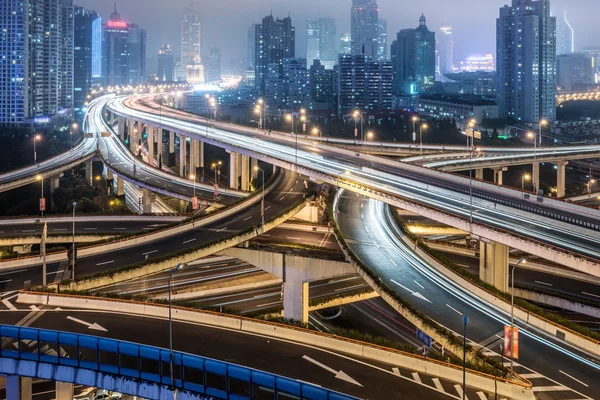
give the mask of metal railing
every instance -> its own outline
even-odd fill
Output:
[[[272,398],[327,400],[350,400],[355,398],[314,385],[277,375],[221,361],[177,351],[173,352],[173,383],[171,387],[171,374],[170,351],[166,349],[118,340],[66,332],[0,325],[0,357],[74,367],[117,376],[125,377],[165,386],[175,389],[218,398],[239,400],[259,398]]]

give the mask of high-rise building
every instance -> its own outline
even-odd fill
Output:
[[[168,82],[174,81],[175,75],[175,63],[173,53],[171,48],[168,44],[164,44],[159,50],[157,58],[158,66],[157,75],[159,81]]]
[[[337,87],[338,71],[335,69],[326,69],[318,59],[313,62],[309,72],[310,78],[310,84],[311,102],[313,109],[320,110],[336,110],[337,98]]]
[[[350,33],[346,33],[341,35],[340,40],[340,49],[339,54],[351,54],[352,50],[352,42],[351,35]]]
[[[311,104],[310,101],[310,78],[306,66],[306,59],[294,58],[292,59],[285,59],[282,63],[277,62],[269,64],[265,81],[265,100],[270,109],[282,111],[286,110],[293,111],[297,111],[302,108],[309,108]]]
[[[93,85],[101,83],[102,69],[102,21],[100,16],[94,11],[79,7],[75,7],[74,14],[74,24],[75,28],[74,41],[74,111],[77,118],[82,115],[86,97]]]
[[[335,20],[331,18],[321,18],[317,19],[307,19],[307,35],[306,58],[310,65],[316,59],[320,60],[322,65],[331,70],[337,62],[337,54],[335,45],[336,35],[336,27]]]
[[[4,0],[0,6],[0,26],[5,27],[0,33],[0,124],[11,125],[33,122],[45,122],[62,110],[73,107],[73,71],[74,33],[73,8],[71,0]]]
[[[454,66],[454,70],[468,72],[474,72],[481,71],[492,72],[496,71],[496,66],[493,54],[487,54],[483,55],[476,55],[470,56],[463,60],[456,62]]]
[[[588,46],[590,47],[586,47],[581,51],[585,54],[589,55],[594,60],[593,63],[593,70],[595,78],[595,83],[600,83],[600,46]]]
[[[500,15],[497,21],[497,47],[498,99],[500,116],[531,123],[536,123],[543,119],[554,120],[556,112],[556,18],[550,16],[550,0],[512,0],[512,6],[500,7]]]
[[[196,55],[192,61],[192,63],[186,65],[186,77],[184,80],[191,84],[203,84],[205,81],[205,74],[204,67],[202,63],[200,55]]]
[[[560,89],[567,91],[584,90],[596,83],[596,79],[594,67],[595,61],[590,55],[583,53],[582,54],[575,53],[571,54],[565,54],[557,56],[557,84]]]
[[[255,60],[256,42],[256,24],[252,24],[248,31],[248,38],[247,61],[247,69],[254,69]]]
[[[141,84],[144,80],[146,72],[146,31],[142,29],[136,24],[121,20],[121,15],[117,12],[115,3],[115,10],[110,16],[109,20],[103,26],[103,55],[104,59],[103,74],[103,79],[104,85],[112,86],[115,85],[136,85]]]
[[[278,64],[282,65],[284,59],[295,58],[295,29],[292,25],[291,17],[287,17],[283,19],[274,19],[272,14],[263,18],[262,24],[257,24],[255,28],[255,42],[256,46],[255,55],[255,87],[262,93],[264,93],[265,87],[265,78],[267,73],[267,69],[270,64]]]
[[[205,82],[209,83],[214,82],[221,80],[222,70],[221,51],[217,48],[211,48],[208,58],[205,63]]]
[[[378,29],[378,41],[377,60],[388,60],[388,36],[387,21],[379,18]]]
[[[393,73],[391,61],[377,61],[363,55],[344,55],[340,54],[338,65],[338,111],[341,116],[355,110],[368,111],[366,110],[379,111],[391,110],[393,98],[392,89]]]
[[[444,26],[440,28],[440,32],[437,37],[436,50],[436,81],[445,81],[444,74],[453,72],[454,56],[454,43],[452,31],[452,26]]]
[[[564,10],[562,17],[556,17],[556,51],[557,55],[567,54],[575,52],[575,45],[574,30],[569,22],[568,23],[567,17],[566,10]]]
[[[394,72],[394,92],[399,93],[403,92],[413,94],[422,92],[433,86],[435,79],[435,66],[436,62],[435,51],[435,32],[430,31],[427,27],[426,23],[426,19],[423,14],[419,20],[419,27],[415,29],[404,29],[397,33],[397,39],[391,44],[391,55]]]
[[[187,67],[191,65],[197,68],[196,57],[201,57],[201,22],[199,13],[193,9],[185,10],[181,25],[181,62],[183,71],[187,71]],[[182,76],[180,80],[185,80],[186,76]]]
[[[351,55],[364,55],[373,59],[378,59],[379,39],[379,9],[375,0],[352,0],[351,19],[351,38],[352,42]]]

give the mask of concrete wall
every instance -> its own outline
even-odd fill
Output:
[[[579,314],[588,315],[600,319],[600,308],[594,307],[576,302],[545,294],[542,294],[527,290],[519,289],[515,289],[515,296],[528,300],[558,308],[575,312]]]

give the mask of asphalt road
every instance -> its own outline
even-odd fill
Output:
[[[144,261],[147,256],[150,261],[154,258],[223,238],[260,224],[261,203],[259,202],[244,211],[211,224],[177,235],[138,246],[125,249],[78,259],[76,267],[76,277],[102,271],[117,269],[123,266]],[[304,185],[304,179],[293,173],[284,171],[283,179],[265,198],[265,218],[268,220],[294,205],[306,194],[311,195],[314,189],[312,184]],[[23,288],[24,282],[31,280],[33,285],[41,284],[41,265],[0,273],[0,291],[6,291]],[[65,262],[47,264],[47,271],[49,282],[62,280],[70,275]]]
[[[487,351],[496,352],[502,340],[495,335],[503,336],[504,325],[510,322],[507,316],[493,309],[477,298],[440,277],[409,249],[401,246],[396,234],[386,225],[384,211],[386,206],[379,202],[355,195],[346,191],[340,200],[338,208],[338,225],[349,245],[359,258],[402,297],[434,320],[455,332],[463,332],[463,315],[469,316],[467,335],[471,342],[486,347]],[[536,375],[532,382],[537,388],[540,398],[555,399],[594,398],[600,389],[600,363],[591,361],[584,355],[566,345],[562,345],[569,353],[558,347],[553,339],[544,337],[542,342],[524,326],[520,326],[520,355],[515,372]]]

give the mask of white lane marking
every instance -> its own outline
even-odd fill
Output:
[[[536,373],[520,373],[519,375],[524,378],[528,379],[533,378],[544,378],[544,376],[540,374]],[[496,354],[494,353],[493,353],[494,355]],[[484,354],[485,356],[485,353]]]
[[[396,375],[400,377],[402,377],[402,376],[398,368],[397,367],[393,367],[392,370],[394,375]]]
[[[158,251],[159,250],[155,250],[151,251],[143,253],[141,254],[145,256],[146,255],[152,254]]]
[[[581,292],[582,294],[594,297],[600,298],[600,296],[598,295],[593,294],[586,292]]]
[[[373,242],[377,248],[381,248],[380,247],[374,240]]]
[[[535,280],[534,282],[540,284],[548,286],[553,286],[552,284],[540,281]]]
[[[227,229],[227,227],[221,229],[216,231],[217,232],[221,232]]]
[[[424,290],[425,288],[419,283],[415,280],[412,281]]]
[[[475,393],[478,395],[478,396],[480,400],[488,400],[488,399],[483,392],[479,391]]]
[[[68,229],[61,229],[55,228],[57,229],[53,229],[53,231],[65,231]]]
[[[97,228],[84,228],[84,230],[97,230]]]
[[[397,267],[398,265],[390,258],[389,260],[393,265]]]
[[[448,304],[445,305],[460,315],[463,316],[463,313],[462,313],[453,307]]]
[[[257,305],[256,308],[260,308],[265,306],[269,306],[279,304],[281,304],[281,301],[279,301],[275,302],[269,303]]]
[[[307,190],[308,186],[308,185],[306,180],[304,180],[304,185]]]
[[[104,265],[112,263],[114,263],[114,260],[109,261],[95,264],[98,266]]]
[[[5,299],[3,299],[2,302],[9,310],[14,311],[18,309],[12,304],[12,303]]]
[[[192,238],[194,239],[187,240],[182,243],[185,244],[192,242],[196,240],[196,238]]]
[[[115,230],[125,230],[128,228],[124,228],[121,227],[117,228],[112,228]]]
[[[33,311],[40,311],[40,309],[35,305],[30,305],[29,308]]]
[[[285,197],[286,196],[282,196],[279,200],[280,201],[284,199]]]
[[[440,391],[445,393],[445,391],[439,379],[434,377],[432,380],[436,388]]]
[[[336,370],[309,357],[304,354],[303,359],[304,359],[335,375],[334,377],[343,381],[362,387],[364,386],[355,380],[341,370],[337,371]]]
[[[568,377],[577,382],[586,387],[589,387],[589,385],[581,381],[566,373],[561,370],[559,370],[560,373]]]
[[[13,271],[2,273],[1,272],[0,276],[3,275],[13,274],[15,273],[26,272],[27,270],[28,269],[23,269],[21,270]]]
[[[362,213],[361,214],[361,219],[364,219],[364,217]]]
[[[365,286],[362,284],[357,284],[352,286],[340,288],[334,290],[335,292],[339,291],[343,291],[357,288]]]
[[[64,272],[64,270],[59,270],[52,272],[48,272],[47,275],[53,275],[58,274]]]
[[[107,329],[103,328],[103,327],[96,323],[89,323],[80,319],[75,318],[67,315],[67,319],[71,320],[77,323],[87,326],[88,329],[102,331],[107,332]]]
[[[415,381],[419,383],[422,383],[422,381],[418,373],[416,372],[412,372],[411,374],[414,380]]]
[[[470,268],[470,266],[463,264],[455,264],[457,265],[464,268]]]
[[[0,281],[0,283],[7,283],[12,281],[12,279],[10,279],[6,280]]]
[[[269,209],[270,208],[272,207],[270,206],[269,206],[264,209],[265,211]]]
[[[368,227],[365,226],[365,229],[367,233],[371,233],[370,232],[368,228]]]
[[[460,398],[463,398],[463,391],[461,386],[457,384],[455,384],[454,387],[458,394],[459,399]],[[468,398],[465,394],[464,399],[467,400],[468,400]]]
[[[246,218],[242,221],[244,222],[252,218],[252,216],[250,216]]]

